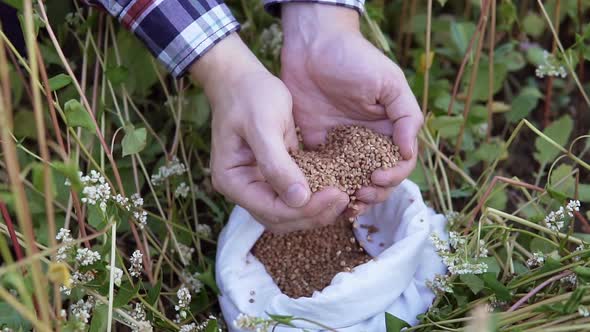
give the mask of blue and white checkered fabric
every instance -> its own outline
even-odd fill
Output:
[[[123,25],[137,35],[154,55],[176,77],[181,76],[191,64],[203,55],[210,48],[225,37],[235,31],[239,30],[240,26],[227,6],[220,0],[86,0],[91,4],[99,4],[112,15],[116,17]],[[303,1],[339,5],[363,11],[364,0],[264,0],[265,8],[271,12],[281,3],[292,1]]]

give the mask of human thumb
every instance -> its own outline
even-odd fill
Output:
[[[302,171],[293,160],[289,154],[284,140],[282,135],[270,135],[266,133],[263,135],[257,135],[251,139],[249,143],[255,157],[258,167],[266,182],[270,184],[274,190],[288,206],[295,208],[304,206],[309,200],[311,196],[311,192]]]

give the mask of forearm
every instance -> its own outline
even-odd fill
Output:
[[[132,32],[142,41],[156,58],[176,77],[180,76],[195,62],[226,37],[240,28],[238,23],[222,0],[163,0],[159,2],[151,2],[135,0],[86,0],[91,4],[100,5]]]

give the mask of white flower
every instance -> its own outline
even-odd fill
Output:
[[[449,244],[445,241],[440,239],[438,235],[439,234],[433,233],[429,236],[434,246],[436,251],[440,253],[441,252],[448,252],[449,250]]]
[[[116,286],[120,286],[122,281],[123,272],[122,269],[119,268],[115,266],[113,271],[114,279],[114,283]],[[111,266],[109,265],[107,265],[107,270],[111,271]]]
[[[478,257],[483,258],[488,256],[488,250],[487,248],[484,240],[480,240],[479,243],[479,253]]]
[[[553,231],[558,232],[564,227],[565,222],[564,217],[565,219],[565,211],[563,207],[560,207],[559,209],[555,211],[551,211],[545,218],[544,220],[546,227]]]
[[[185,198],[188,196],[189,188],[186,184],[187,183],[183,182],[179,184],[179,185],[176,189],[174,194],[176,198],[183,197],[181,198]]]
[[[577,275],[573,273],[561,279],[561,282],[566,283],[568,283],[572,285],[572,286],[576,286],[577,284]]]
[[[179,332],[198,332],[196,324],[194,322],[189,324],[183,325],[180,327]]]
[[[580,201],[578,200],[570,200],[567,205],[566,208],[567,212],[570,217],[572,217],[574,216],[573,212],[578,212],[580,207]]]
[[[541,266],[544,264],[545,258],[544,254],[541,252],[535,252],[534,254],[533,252],[533,257],[529,258],[526,262],[526,265],[530,268]]]
[[[74,271],[70,278],[70,287],[61,286],[60,291],[65,295],[70,295],[73,288],[79,285],[80,285],[93,281],[95,278],[96,272],[95,270],[91,270],[83,273],[82,273],[78,271]]]
[[[184,286],[189,288],[193,293],[198,294],[201,290],[203,288],[203,284],[198,278],[200,274],[201,273],[195,272],[195,273],[191,275],[189,271],[183,270],[181,273],[181,277],[183,281]]]
[[[547,76],[560,77],[564,78],[567,76],[567,72],[565,68],[556,57],[545,50],[544,53],[544,63],[539,65],[538,66],[535,71],[535,75],[540,78]]]
[[[76,259],[77,261],[80,265],[85,266],[91,265],[100,260],[101,258],[100,254],[87,248],[80,248],[77,250]]]
[[[248,331],[263,332],[267,332],[272,323],[272,321],[240,313],[234,321],[233,323],[234,327]]]
[[[63,320],[67,320],[67,311],[65,309],[61,309],[60,312],[59,317],[63,319]]]
[[[426,286],[433,290],[436,293],[453,293],[453,290],[450,284],[448,275],[444,275],[436,274],[433,280],[427,280],[426,282]]]
[[[152,175],[151,180],[153,184],[157,186],[163,183],[168,178],[174,175],[181,175],[186,172],[186,168],[184,164],[180,163],[177,157],[173,157],[168,166],[161,166],[158,171],[158,173]]]
[[[463,274],[481,274],[487,272],[488,267],[486,263],[480,262],[482,263],[477,263],[463,262],[459,261],[458,263],[449,264],[448,267],[449,271],[452,274],[462,275]]]
[[[578,309],[578,313],[583,317],[588,317],[590,316],[590,312],[587,307],[583,305],[579,305]]]
[[[463,216],[462,214],[456,211],[448,211],[445,215],[446,218],[448,223],[448,227],[452,227],[456,222],[460,220]]]
[[[133,277],[140,277],[143,269],[142,263],[142,259],[143,255],[139,250],[135,250],[130,258],[130,262],[131,264],[129,270],[129,274]]]
[[[73,239],[70,233],[70,230],[63,228],[61,228],[56,236],[56,240],[60,241],[60,242],[64,245],[59,248],[58,249],[56,254],[55,259],[57,262],[64,261],[67,259],[68,253],[71,251]]]
[[[71,314],[76,320],[85,324],[88,324],[93,309],[95,304],[94,298],[90,295],[87,300],[88,301],[80,300],[74,304],[70,305],[70,310]]]
[[[84,196],[81,200],[82,202],[90,205],[94,205],[98,204],[102,211],[106,211],[106,205],[107,201],[111,198],[111,190],[110,186],[102,175],[95,170],[91,170],[90,175],[82,176],[81,181],[84,186],[82,193]]]
[[[573,257],[574,262],[575,261],[579,261],[580,259],[581,258],[579,253],[587,249],[585,245],[584,244],[580,244],[574,251],[574,254],[578,254],[577,255]]]
[[[144,307],[142,303],[135,303],[134,309],[130,312],[130,316],[138,322],[139,324],[131,323],[133,332],[146,332],[153,331],[153,328],[151,324],[147,319],[147,315]]]
[[[140,229],[144,229],[147,224],[147,212],[145,211],[134,211],[133,214],[133,218],[138,222]]]
[[[189,264],[192,260],[192,256],[195,251],[195,249],[181,243],[178,243],[178,248],[179,252],[177,253],[181,256],[181,260],[185,266]]]
[[[144,201],[142,197],[141,197],[139,193],[135,193],[131,196],[131,200],[134,208],[142,208],[144,203]]]
[[[128,211],[130,210],[129,198],[128,200],[128,198],[121,195],[122,194],[117,194],[114,198],[115,202],[122,206]]]
[[[276,58],[280,54],[283,37],[283,34],[278,24],[274,23],[269,27],[263,30],[260,35],[260,39],[261,43],[260,50],[262,53],[266,53],[270,54]]]
[[[197,235],[202,238],[210,238],[212,233],[211,228],[209,225],[205,224],[197,224],[196,229]]]
[[[191,295],[189,290],[188,289],[188,288],[183,285],[177,292],[178,303],[179,304],[175,305],[175,309],[180,315],[183,319],[186,318],[187,313],[185,309],[187,309],[190,304],[191,299]]]

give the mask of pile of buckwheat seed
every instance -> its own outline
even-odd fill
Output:
[[[355,267],[372,259],[363,249],[354,236],[353,227],[358,227],[353,218],[346,221],[341,219],[335,224],[311,230],[301,231],[280,235],[265,232],[257,242],[252,250],[253,254],[260,260],[283,293],[293,298],[308,297],[329,285],[334,276],[339,272],[350,271]],[[371,174],[377,169],[394,167],[400,158],[397,146],[393,144],[391,138],[360,126],[342,126],[332,129],[327,136],[327,142],[316,150],[310,151],[295,151],[292,156],[307,178],[311,191],[316,192],[328,186],[336,187],[349,195],[351,199],[350,207],[354,208],[355,191],[362,187],[371,185]]]

